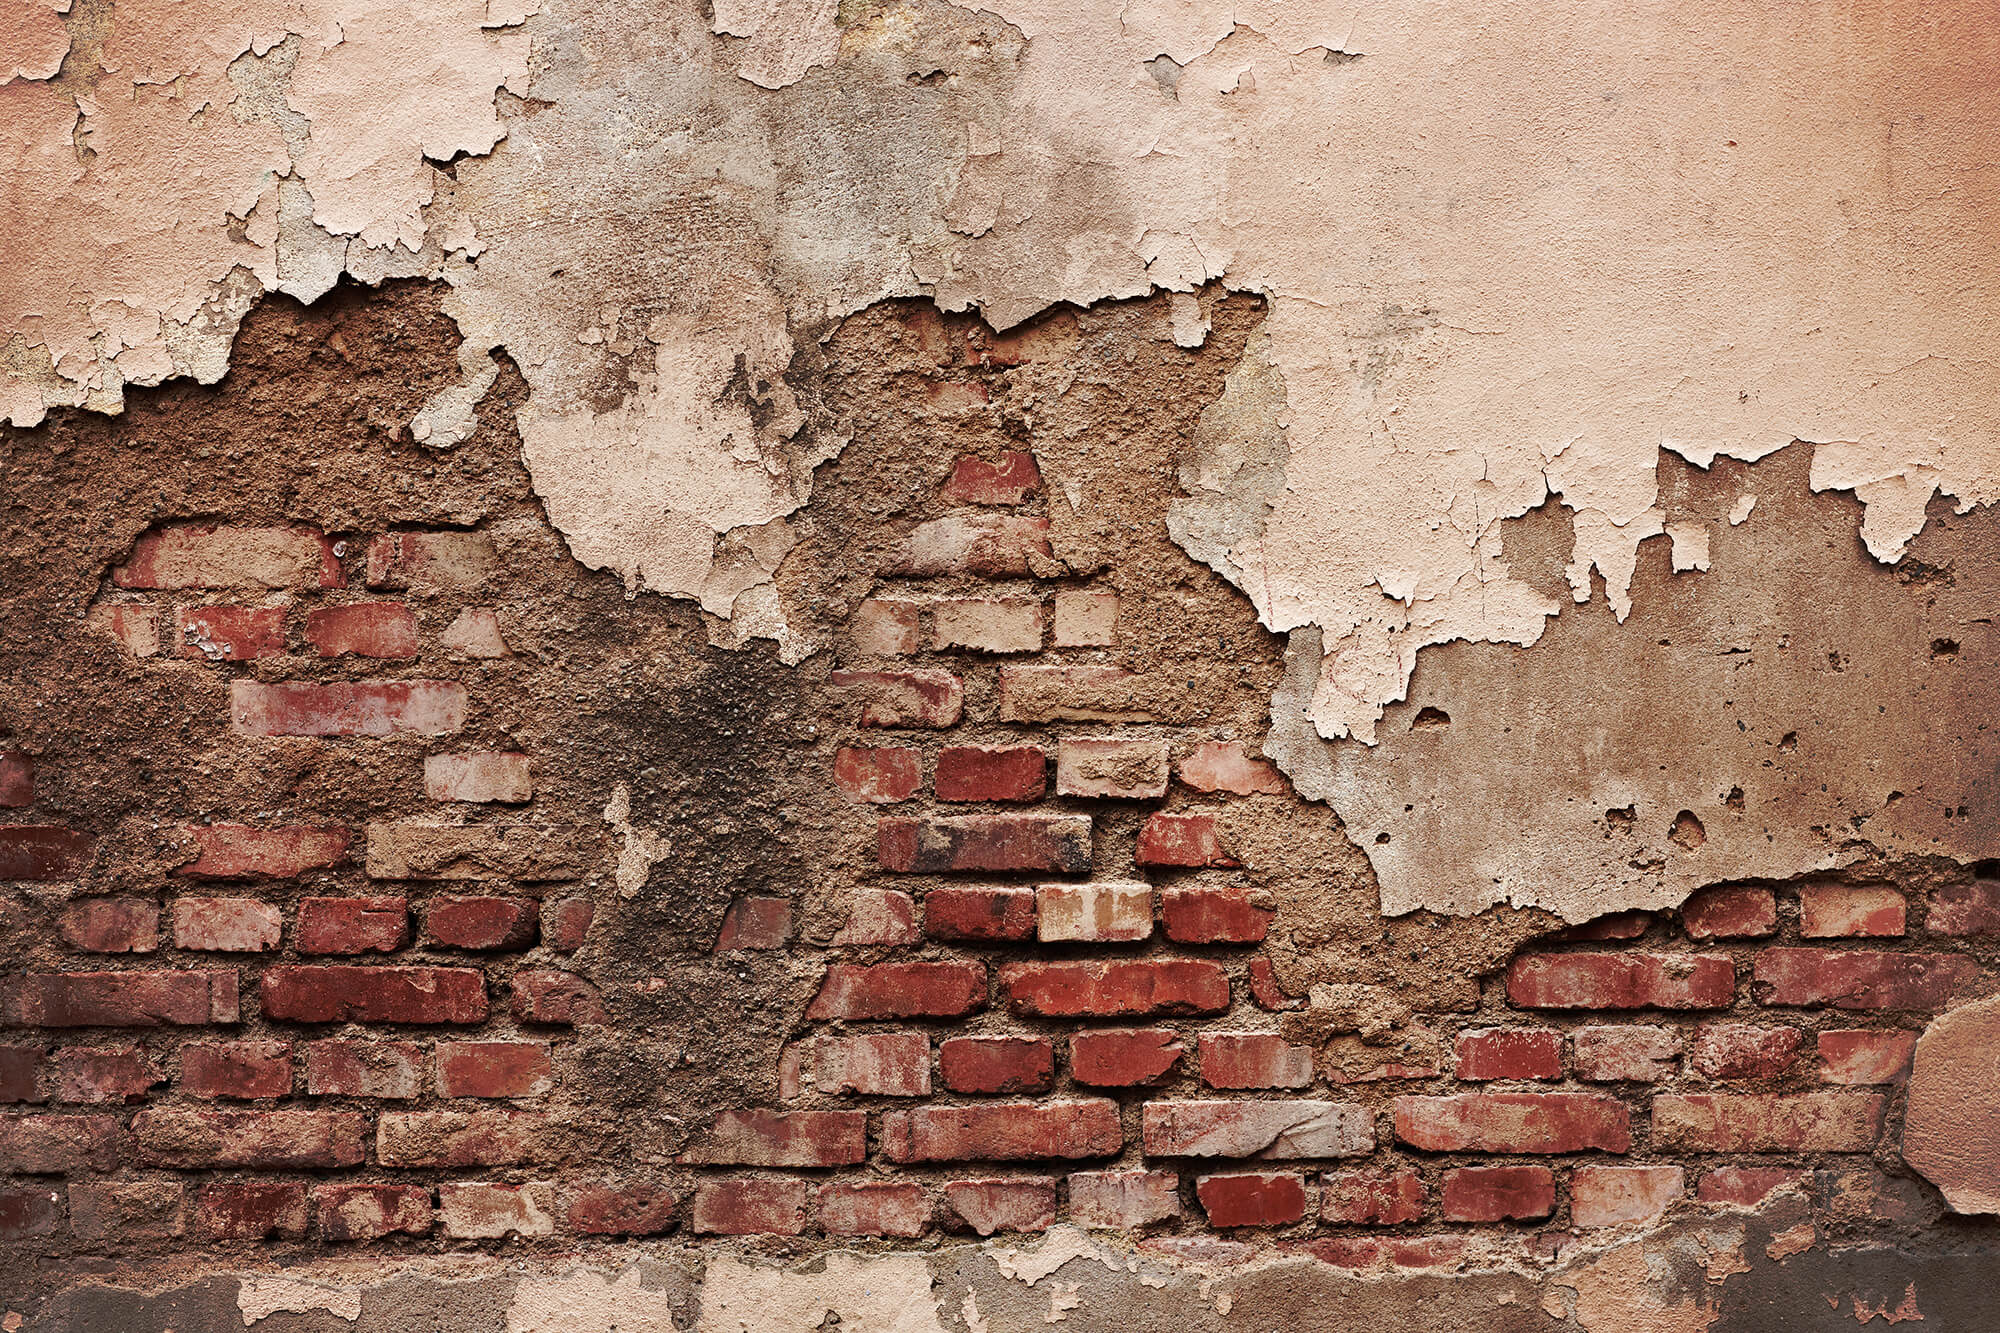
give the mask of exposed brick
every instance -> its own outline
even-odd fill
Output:
[[[1074,884],[1043,884],[1035,889],[1037,929],[1041,942],[1078,942],[1105,943],[1142,941],[1151,935],[1153,926],[1152,889],[1146,882],[1094,882]]]
[[[347,604],[317,608],[308,614],[305,631],[307,640],[321,657],[358,656],[379,659],[413,658],[419,654],[416,620],[410,608],[397,601]]]
[[[234,1167],[268,1169],[351,1167],[364,1161],[363,1137],[368,1118],[360,1113],[304,1110],[217,1111],[156,1108],[138,1112],[132,1126],[140,1159],[149,1165],[186,1168]]]
[[[1064,738],[1058,742],[1057,789],[1060,795],[1107,799],[1153,799],[1165,796],[1169,777],[1168,751],[1165,741],[1115,738]]]
[[[541,932],[544,944],[557,953],[572,954],[584,944],[594,917],[594,907],[589,899],[580,897],[546,899],[541,906]]]
[[[1296,1089],[1310,1086],[1313,1081],[1312,1047],[1292,1044],[1276,1034],[1203,1034],[1199,1037],[1199,1058],[1202,1082],[1217,1089]]]
[[[1011,450],[1003,452],[998,463],[970,455],[960,456],[955,462],[952,473],[943,490],[942,497],[947,503],[1010,506],[1020,505],[1041,489],[1041,476],[1034,456],[1027,451]]]
[[[830,941],[834,947],[877,945],[898,945],[916,943],[920,933],[917,925],[915,900],[907,893],[897,890],[863,887],[852,890],[848,919]]]
[[[1695,1197],[1702,1202],[1730,1204],[1752,1208],[1777,1188],[1804,1183],[1807,1173],[1791,1168],[1753,1167],[1718,1167],[1705,1171],[1698,1185]]]
[[[929,1039],[921,1033],[873,1033],[818,1038],[809,1043],[816,1087],[823,1093],[837,1095],[844,1092],[884,1096],[925,1096],[931,1092]]]
[[[370,878],[394,880],[467,880],[502,879],[520,882],[542,882],[578,878],[585,865],[577,831],[566,827],[519,824],[456,825],[408,821],[370,823],[365,867]]]
[[[43,1063],[44,1053],[41,1047],[0,1045],[0,1104],[33,1103],[45,1100],[39,1089],[39,1072]]]
[[[1875,1093],[1824,1092],[1804,1094],[1657,1094],[1653,1101],[1653,1141],[1654,1147],[1699,1152],[1863,1152],[1871,1150],[1881,1129],[1885,1098]]]
[[[1958,937],[2000,934],[2000,880],[1978,880],[1970,884],[1951,885],[1935,890],[1926,919],[1926,927],[1934,933]]]
[[[1572,1065],[1579,1079],[1598,1082],[1625,1081],[1652,1083],[1668,1081],[1677,1073],[1678,1059],[1684,1046],[1682,1035],[1674,1029],[1654,1026],[1637,1025],[1578,1028],[1572,1034]]]
[[[878,861],[884,869],[897,872],[1038,871],[1072,874],[1088,872],[1091,861],[1091,818],[1083,815],[969,815],[925,818],[886,816],[878,820]]]
[[[1147,819],[1140,832],[1135,855],[1138,864],[1150,866],[1234,868],[1242,864],[1223,849],[1213,816],[1205,814],[1154,814]]]
[[[1039,1017],[1127,1017],[1221,1013],[1230,1006],[1229,978],[1220,966],[1204,960],[1151,959],[1116,962],[1076,963],[1014,963],[1001,967],[999,979],[1008,1003],[1016,1013]]]
[[[1698,939],[1765,937],[1775,933],[1777,921],[1775,895],[1768,889],[1743,886],[1704,889],[1691,896],[1681,909],[1683,926],[1689,936]]]
[[[788,898],[765,896],[751,896],[734,899],[725,913],[714,948],[714,953],[782,949],[789,941],[791,926],[791,903]]]
[[[924,898],[924,933],[934,939],[974,941],[1011,941],[1029,939],[1036,933],[1036,891],[1023,887],[944,887],[931,889]]]
[[[1065,1159],[1116,1155],[1124,1145],[1116,1103],[1107,1100],[1092,1100],[926,1107],[885,1113],[880,1127],[883,1153],[890,1162]]]
[[[464,1112],[448,1111],[382,1112],[376,1123],[376,1153],[378,1162],[385,1167],[440,1167],[451,1168],[516,1165],[542,1160],[548,1154],[548,1121],[541,1114],[510,1110],[490,1109]]]
[[[157,948],[160,910],[158,902],[150,899],[120,897],[116,898],[89,898],[72,902],[64,910],[61,928],[62,939],[73,949],[95,953],[151,953]]]
[[[1393,1102],[1395,1133],[1400,1140],[1422,1150],[1449,1152],[1564,1153],[1598,1149],[1615,1153],[1628,1152],[1631,1143],[1627,1107],[1613,1098],[1592,1094],[1554,1092],[1550,1093],[1478,1093],[1439,1097],[1403,1096]]]
[[[1305,1216],[1306,1203],[1303,1177],[1290,1173],[1257,1173],[1199,1177],[1196,1183],[1197,1198],[1207,1215],[1210,1225],[1220,1228],[1287,1225],[1301,1220]]]
[[[534,1237],[550,1235],[556,1231],[555,1187],[547,1181],[508,1185],[479,1182],[454,1182],[439,1185],[439,1218],[446,1236],[455,1239],[499,1239],[509,1236]]]
[[[1209,742],[1198,745],[1179,765],[1180,779],[1191,788],[1205,792],[1220,791],[1234,795],[1285,794],[1290,789],[1282,775],[1268,761],[1252,758],[1245,754],[1243,746],[1234,742]]]
[[[1901,892],[1890,886],[1859,886],[1808,884],[1800,888],[1801,934],[1808,938],[1853,937],[1901,937],[1906,931],[1906,902]]]
[[[1110,666],[1040,666],[1015,665],[1001,668],[999,687],[999,721],[1035,724],[1069,722],[1139,723],[1154,720],[1142,697],[1143,679],[1122,668]]]
[[[439,636],[439,646],[456,656],[484,660],[508,658],[512,654],[500,626],[497,611],[487,607],[468,607],[461,610],[451,623]]]
[[[779,1167],[821,1167],[860,1163],[866,1159],[866,1113],[859,1111],[777,1111],[748,1109],[717,1112],[699,1143],[688,1151],[683,1160],[695,1163]]]
[[[339,588],[345,583],[330,541],[315,529],[304,527],[244,527],[178,523],[151,530],[137,539],[130,560],[112,570],[113,585],[121,588],[171,590],[202,588]]]
[[[666,1184],[646,1179],[590,1185],[579,1190],[571,1202],[568,1214],[568,1224],[571,1230],[584,1235],[657,1235],[671,1230],[675,1224],[678,1198]]]
[[[972,511],[957,511],[919,524],[891,550],[881,570],[885,575],[922,578],[961,575],[989,578],[1021,577],[1030,573],[1034,557],[1050,558],[1047,519]]]
[[[486,1018],[487,1006],[483,974],[473,969],[411,966],[301,966],[274,966],[260,978],[260,1002],[265,1018],[303,1022],[416,1023],[476,1023]]]
[[[218,661],[254,660],[284,655],[287,650],[285,627],[287,608],[216,605],[181,608],[175,615],[174,641],[180,656],[199,660]]]
[[[740,1178],[704,1181],[697,1186],[692,1205],[690,1229],[699,1234],[745,1235],[756,1234],[796,1235],[805,1231],[811,1199],[809,1185],[801,1180]]]
[[[470,803],[522,803],[532,800],[534,788],[529,759],[525,753],[503,751],[427,755],[424,761],[424,778],[427,798],[439,801]]]
[[[1561,1033],[1546,1029],[1477,1029],[1460,1032],[1455,1042],[1455,1074],[1460,1080],[1475,1081],[1510,1079],[1554,1079],[1562,1076]]]
[[[1404,1237],[1325,1237],[1309,1242],[1305,1249],[1322,1262],[1347,1269],[1418,1271],[1456,1266],[1463,1262],[1471,1243],[1467,1237],[1457,1235]]]
[[[530,900],[489,896],[441,896],[430,899],[424,910],[424,942],[434,946],[483,951],[526,949],[534,943],[539,924],[538,904]]]
[[[107,1171],[117,1169],[126,1154],[128,1136],[117,1115],[36,1115],[0,1118],[0,1174],[74,1174],[86,1171]]]
[[[932,624],[931,647],[936,650],[962,649],[990,653],[1031,653],[1041,650],[1044,618],[1043,602],[1035,598],[966,598],[941,598],[930,603]]]
[[[1651,926],[1652,914],[1643,910],[1607,914],[1578,925],[1563,929],[1549,938],[1562,942],[1599,942],[1641,938]]]
[[[1055,1221],[1056,1183],[1053,1179],[1012,1177],[951,1181],[945,1185],[945,1202],[960,1223],[983,1237],[1000,1231],[1038,1232],[1047,1230]]]
[[[934,790],[939,800],[958,802],[991,801],[1027,802],[1041,799],[1046,790],[1047,755],[1041,747],[1032,745],[992,747],[970,746],[944,746],[940,751],[934,778]]]
[[[31,974],[0,979],[0,1025],[61,1028],[82,1027],[148,1027],[238,1022],[238,976],[234,970],[189,970]]]
[[[1508,998],[1515,1006],[1537,1008],[1635,1009],[1642,1008],[1683,1009],[1727,1008],[1734,1000],[1734,968],[1729,956],[1717,954],[1575,953],[1518,956],[1509,967],[1507,979]]]
[[[304,898],[298,906],[296,949],[303,954],[355,954],[369,951],[392,952],[401,949],[409,940],[408,905],[403,897],[373,896],[369,897]]]
[[[1575,1226],[1591,1227],[1650,1221],[1685,1196],[1685,1171],[1679,1166],[1657,1165],[1649,1166],[1580,1166],[1570,1178],[1571,1222]]]
[[[489,537],[476,531],[439,531],[413,531],[382,534],[371,539],[366,552],[366,582],[370,588],[405,588],[462,590],[478,588],[493,576],[499,560]]]
[[[1103,1087],[1127,1087],[1156,1082],[1178,1064],[1184,1052],[1177,1032],[1170,1029],[1143,1029],[1082,1032],[1071,1037],[1070,1074],[1080,1084]]]
[[[69,1192],[70,1229],[78,1239],[86,1242],[139,1240],[178,1237],[184,1233],[185,1190],[181,1180],[150,1180],[72,1183]]]
[[[367,1241],[395,1234],[426,1235],[433,1228],[434,1216],[429,1189],[414,1186],[373,1184],[324,1184],[313,1187],[312,1196],[321,1236],[330,1242]]]
[[[882,728],[947,728],[957,725],[963,712],[963,684],[957,676],[943,670],[925,669],[904,671],[865,671],[837,670],[829,673],[829,684],[841,697],[860,702],[859,726]]]
[[[62,1196],[58,1191],[45,1188],[0,1188],[0,1242],[24,1240],[31,1237],[51,1234],[57,1230],[62,1218]]]
[[[143,605],[104,605],[93,610],[90,615],[90,623],[118,640],[125,651],[135,657],[152,657],[160,653],[161,645],[158,617],[152,607]]]
[[[1142,1115],[1143,1148],[1148,1156],[1250,1157],[1267,1159],[1332,1158],[1366,1155],[1374,1146],[1373,1116],[1358,1104],[1302,1100],[1256,1100],[1252,1101],[1153,1101],[1144,1104]]]
[[[570,973],[549,969],[523,969],[511,978],[509,1009],[517,1021],[560,1026],[601,1024],[607,1020],[599,990],[586,979]]]
[[[183,1093],[195,1097],[253,1099],[285,1097],[292,1089],[292,1070],[289,1044],[283,1041],[242,1041],[238,1042],[189,1044],[181,1047],[178,1086]]]
[[[205,1185],[197,1192],[195,1216],[198,1232],[213,1239],[260,1240],[276,1237],[299,1239],[305,1234],[309,1218],[305,1183],[296,1181],[223,1181]]]
[[[1078,1225],[1129,1230],[1182,1215],[1176,1173],[1138,1170],[1075,1173],[1068,1177],[1069,1219]]]
[[[49,881],[67,878],[84,869],[92,843],[89,835],[63,827],[28,825],[0,825],[0,881]]]
[[[894,804],[909,799],[922,786],[922,767],[920,753],[915,749],[904,747],[857,748],[843,747],[836,752],[834,770],[836,786],[849,801],[878,804]]]
[[[1554,1210],[1555,1189],[1553,1173],[1543,1166],[1497,1166],[1462,1168],[1445,1172],[1442,1205],[1445,1220],[1455,1222],[1496,1222],[1506,1220],[1531,1220],[1549,1216]]]
[[[1817,1049],[1821,1064],[1820,1077],[1823,1082],[1847,1085],[1858,1085],[1902,1082],[1907,1078],[1918,1033],[1905,1031],[1828,1030],[1818,1033]]]
[[[1981,974],[1977,961],[1961,955],[1874,951],[1838,951],[1810,948],[1772,948],[1757,956],[1752,979],[1763,1003],[1784,1006],[1830,1005],[1837,1008],[1936,1011]]]
[[[1247,976],[1252,999],[1258,1007],[1270,1012],[1283,1012],[1297,1010],[1304,1006],[1304,998],[1288,995],[1278,981],[1271,960],[1261,955],[1251,959],[1247,969]]]
[[[19,808],[32,804],[34,797],[34,767],[32,759],[24,752],[0,750],[0,808]]]
[[[314,1096],[349,1096],[366,1098],[410,1100],[421,1096],[423,1089],[423,1046],[408,1042],[353,1040],[327,1040],[308,1044],[306,1062],[306,1092]]]
[[[1267,892],[1245,888],[1176,887],[1163,888],[1160,893],[1163,922],[1168,939],[1181,943],[1257,943],[1263,940],[1276,913]]]
[[[856,651],[863,656],[906,656],[917,651],[919,639],[919,606],[916,602],[897,599],[872,598],[862,601],[849,623],[851,640]]]
[[[947,1088],[963,1093],[1032,1093],[1045,1091],[1052,1085],[1054,1064],[1052,1045],[1046,1040],[1015,1037],[957,1037],[939,1044],[939,1072]]]
[[[446,1097],[533,1097],[549,1091],[555,1084],[548,1045],[540,1042],[484,1041],[438,1043],[436,1075],[439,1095]]]
[[[57,1100],[77,1104],[122,1103],[140,1101],[164,1079],[146,1051],[132,1046],[114,1047],[73,1047],[56,1052]]]
[[[1709,1079],[1773,1078],[1783,1073],[1793,1062],[1802,1035],[1799,1029],[1790,1027],[1767,1027],[1729,1023],[1702,1024],[1696,1031],[1689,1052],[1689,1064],[1692,1070]]]
[[[356,682],[320,684],[301,682],[266,683],[241,680],[231,683],[231,724],[238,733],[255,736],[336,736],[443,735],[459,731],[465,723],[467,699],[463,684],[446,681]]]
[[[195,951],[264,953],[278,948],[282,937],[282,912],[276,905],[252,899],[181,897],[173,905],[173,937],[176,948]]]
[[[985,968],[977,963],[893,963],[870,966],[830,965],[820,990],[806,1014],[808,1019],[849,1019],[933,1017],[961,1017],[985,1006],[987,986]]]
[[[1406,1168],[1328,1172],[1321,1176],[1320,1217],[1330,1223],[1364,1225],[1396,1225],[1421,1219],[1427,1194],[1418,1171]]]
[[[1057,648],[1097,647],[1110,646],[1115,642],[1119,599],[1114,592],[1083,590],[1065,590],[1055,593],[1052,644]]]
[[[817,1213],[820,1228],[827,1235],[911,1238],[923,1235],[929,1226],[931,1207],[921,1186],[908,1183],[832,1183],[819,1190]]]

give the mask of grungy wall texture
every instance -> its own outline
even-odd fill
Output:
[[[1270,1329],[1408,1322],[1514,1329],[1984,1328],[1999,1249],[2000,738],[1995,738],[2000,474],[2000,20],[1976,5],[1034,3],[0,0],[0,772],[0,1329]]]

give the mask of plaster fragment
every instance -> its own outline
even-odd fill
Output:
[[[239,1280],[237,1302],[246,1326],[253,1325],[272,1314],[281,1312],[303,1314],[321,1309],[348,1322],[358,1321],[362,1310],[362,1292],[356,1288],[333,1287],[322,1283],[278,1276],[254,1275]]]
[[[719,1256],[710,1261],[702,1282],[700,1315],[696,1327],[704,1333],[811,1333],[828,1325],[828,1315],[838,1316],[839,1326],[885,1333],[945,1333],[926,1258],[920,1254],[865,1256],[838,1251],[827,1254],[821,1272],[804,1272],[747,1263],[732,1256]]]
[[[71,10],[71,0],[0,0],[0,87],[17,79],[44,80],[56,75],[71,46],[69,34],[59,18]]]
[[[507,1315],[507,1333],[674,1333],[677,1302],[670,1291],[645,1289],[637,1266],[613,1273],[581,1268],[554,1277],[526,1276],[516,1284]]]

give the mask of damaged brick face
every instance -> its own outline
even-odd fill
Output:
[[[728,1268],[864,1246],[879,1265],[910,1256],[941,1329],[1043,1316],[1068,1282],[1178,1327],[1268,1327],[1305,1296],[1370,1286],[1384,1311],[1501,1300],[1531,1327],[1616,1327],[1620,1309],[1738,1328],[1759,1286],[1887,1313],[1960,1308],[1943,1209],[1994,1190],[1899,1160],[1911,1070],[1934,1103],[1919,1035],[1935,1016],[1994,990],[2000,878],[1947,856],[1884,855],[1857,836],[1812,874],[1725,882],[1680,906],[1571,924],[1541,909],[1385,916],[1367,848],[1264,756],[1289,662],[1246,598],[1168,535],[1196,440],[1269,313],[1255,300],[1203,293],[1204,340],[1184,346],[1165,296],[1050,315],[1006,336],[920,303],[883,303],[838,324],[792,387],[848,445],[815,473],[812,506],[775,578],[802,660],[686,603],[639,595],[573,561],[534,498],[512,423],[524,384],[504,366],[470,436],[448,452],[419,448],[401,424],[458,370],[434,289],[394,284],[251,313],[223,383],[133,392],[120,418],[67,413],[0,437],[8,480],[6,610],[0,914],[12,952],[0,985],[0,1300],[32,1329],[92,1327],[91,1273],[155,1287],[201,1273],[326,1264],[677,1263],[709,1276],[633,1279],[665,1319],[731,1328],[725,1300],[811,1301]],[[1056,1285],[952,1277],[945,1255],[988,1237],[996,1247],[1112,1246],[1163,1275],[1121,1294],[1072,1262]],[[1921,570],[1855,569],[1852,599],[1922,602],[1991,561],[1994,521],[1979,510],[1926,531]],[[1727,617],[1646,549],[1634,583],[1680,629]],[[1407,730],[1436,765],[1477,766],[1460,713],[1411,699]],[[1766,510],[1853,516],[1777,470],[1760,474]],[[1991,651],[1970,638],[1952,647],[1958,701],[1990,696]],[[340,1306],[342,1290],[257,1294],[249,1280],[222,1312]],[[1890,1254],[1849,1282],[1817,1266],[1831,1242]],[[1562,578],[1561,544],[1513,550],[1517,578]],[[1588,606],[1563,613],[1593,645],[1631,629]],[[1502,679],[1479,655],[1519,649],[1460,645],[1462,680]],[[1955,1219],[1952,1246],[1990,1247],[1984,1222]],[[1533,717],[1530,692],[1491,700],[1495,718]],[[1236,1313],[1184,1278],[1227,1275]],[[141,1301],[116,1316],[134,1329],[171,1316]],[[1632,1244],[1674,1277],[1628,1276]],[[515,1275],[500,1301],[554,1300]]]

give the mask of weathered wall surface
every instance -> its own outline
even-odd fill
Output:
[[[0,301],[0,522],[13,566],[0,580],[0,1328],[714,1328],[1341,1327],[1422,1313],[1449,1327],[1807,1329],[1882,1321],[1977,1328],[1995,1255],[1996,748],[1993,143],[2000,30],[1976,7],[1169,6],[212,4],[35,0],[0,21]]]

